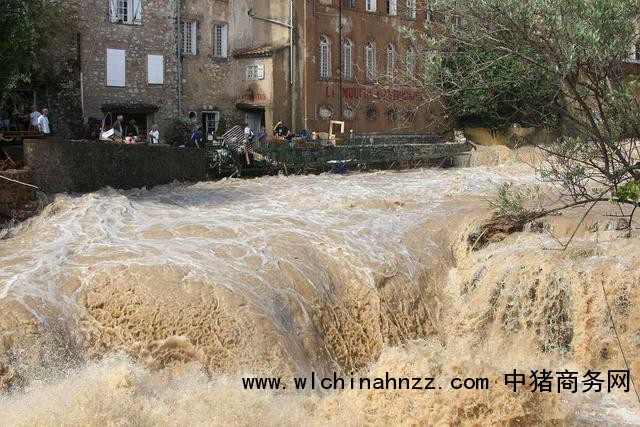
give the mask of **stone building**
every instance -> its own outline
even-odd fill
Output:
[[[275,117],[283,116],[289,104],[285,97],[273,95],[287,89],[281,87],[288,79],[288,63],[289,29],[284,25],[291,20],[288,1],[220,0],[185,0],[181,20],[181,47],[184,78],[182,82],[185,113],[199,122],[207,134],[215,133],[220,134],[233,125],[241,125],[246,122],[257,131],[262,124],[272,126]]]
[[[184,101],[185,111],[198,121],[210,133],[217,128],[219,134],[231,125],[247,122],[255,131],[263,124],[269,129],[280,119],[296,130],[305,129],[327,131],[330,119],[346,121],[346,129],[359,133],[396,133],[437,132],[448,128],[438,104],[426,102],[423,88],[415,87],[399,78],[395,82],[389,74],[415,66],[416,57],[404,34],[405,28],[422,28],[428,14],[411,0],[212,0],[185,0],[182,31]]]
[[[403,35],[403,28],[420,28],[428,15],[410,0],[87,0],[78,3],[81,89],[81,103],[85,124],[90,118],[101,119],[105,113],[123,114],[127,120],[135,119],[141,132],[157,121],[163,130],[177,116],[190,117],[203,126],[207,134],[221,134],[232,126],[247,123],[256,131],[263,125],[270,129],[280,119],[295,130],[305,129],[327,131],[330,120],[345,120],[347,129],[359,133],[399,133],[436,132],[446,128],[441,110],[425,101],[424,90],[400,80],[387,79],[392,71],[409,67],[408,63],[415,60],[411,46]],[[417,109],[400,110],[401,106],[421,106]]]
[[[295,75],[298,92],[296,100],[295,119],[297,125],[307,129],[328,129],[328,119],[346,121],[346,131],[352,130],[357,133],[409,133],[440,132],[449,128],[437,99],[433,101],[422,84],[416,85],[418,53],[406,35],[408,29],[420,30],[431,17],[430,11],[415,0],[301,0],[296,2],[297,56],[302,59]]]
[[[111,113],[115,116],[123,113],[127,122],[133,118],[142,134],[156,121],[164,128],[178,113],[178,81],[176,0],[77,0],[80,56],[81,103],[85,124],[92,119],[102,120],[105,114]]]

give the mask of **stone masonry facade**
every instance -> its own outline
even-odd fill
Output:
[[[129,10],[120,9],[129,22],[123,22],[113,10],[123,3],[116,0],[85,0],[78,3],[78,10],[81,53],[81,68],[83,84],[83,97],[85,122],[92,118],[102,120],[104,114],[108,112],[115,114],[121,113],[127,116],[136,117],[138,127],[145,130],[155,122],[159,123],[162,132],[171,120],[178,115],[178,78],[176,0],[130,0],[125,3]],[[125,78],[124,86],[109,85],[107,81],[107,49],[124,50]],[[162,56],[162,84],[150,83],[148,77],[148,55]]]
[[[232,126],[247,123],[257,132],[262,125],[269,129],[280,119],[296,132],[305,129],[327,132],[330,120],[346,121],[346,132],[353,131],[358,134],[381,133],[440,133],[449,126],[437,104],[424,106],[423,89],[401,84],[383,86],[378,80],[373,81],[366,76],[368,46],[374,46],[374,72],[381,77],[389,67],[389,49],[394,48],[395,68],[402,68],[411,44],[402,36],[403,28],[422,28],[427,20],[425,11],[417,1],[414,12],[408,12],[409,1],[397,1],[397,10],[391,14],[387,0],[355,1],[327,0],[72,0],[77,2],[79,31],[81,89],[85,124],[91,118],[101,120],[106,112],[124,115],[126,121],[134,117],[140,130],[146,130],[154,123],[159,123],[161,136],[175,117],[190,117],[208,132],[219,135]],[[350,56],[352,75],[345,77],[342,58],[347,41],[352,46]],[[423,105],[415,114],[405,114],[397,108],[400,104],[417,105]],[[158,63],[154,62],[155,78],[151,77],[151,56],[161,61],[160,84],[158,80]],[[109,59],[108,51],[120,55],[115,67]],[[374,11],[369,10],[371,4],[378,4]]]

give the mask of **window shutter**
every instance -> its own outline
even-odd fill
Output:
[[[195,55],[198,53],[197,50],[197,21],[193,21],[191,25],[191,53]]]
[[[125,51],[117,49],[107,49],[107,86],[124,87],[126,86],[126,68]]]
[[[258,65],[257,68],[257,79],[260,80],[264,79],[265,77],[265,72],[264,65]]]
[[[131,21],[135,24],[137,25],[141,25],[142,23],[142,0],[132,0],[132,17]]]
[[[109,0],[109,13],[110,21],[113,22],[117,22],[119,21],[117,11],[117,0]]]
[[[162,55],[148,55],[148,84],[164,84],[164,61]]]
[[[222,28],[222,40],[221,38],[222,44],[222,57],[227,57],[228,48],[227,31],[228,28],[227,25],[223,25]]]

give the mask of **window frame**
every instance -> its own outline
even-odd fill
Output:
[[[377,76],[377,64],[376,55],[377,57],[376,47],[374,42],[369,41],[365,46],[365,66],[366,80],[372,82],[376,80]]]
[[[343,49],[342,56],[343,61],[342,68],[342,73],[343,79],[348,80],[354,80],[354,71],[353,73],[354,65],[354,51],[355,45],[351,39],[348,38],[344,40],[342,48]],[[348,54],[346,53],[348,49]]]
[[[412,47],[408,47],[406,51],[405,57],[406,63],[406,70],[407,76],[409,80],[413,80],[415,77],[415,53]]]
[[[395,75],[395,67],[397,59],[397,52],[394,43],[388,43],[386,51],[387,64],[386,65],[386,74],[388,79],[393,79]]]
[[[377,11],[377,0],[365,0],[365,9],[367,12],[374,13]]]
[[[208,128],[208,116],[213,116],[214,130],[214,135],[217,135],[220,123],[221,116],[221,112],[216,110],[207,110],[202,112],[202,122],[203,128],[205,132],[205,137],[210,134],[207,132],[211,129]]]
[[[181,49],[182,54],[192,56],[198,54],[197,43],[197,32],[198,22],[195,20],[184,19],[186,20],[182,20],[181,27],[181,40],[182,44]],[[186,40],[188,39],[184,36],[189,32],[189,38],[191,42],[188,50]],[[186,27],[188,23],[189,30],[188,32]]]
[[[265,76],[265,68],[264,64],[251,64],[246,66],[245,73],[245,81],[255,81],[264,80]]]
[[[213,57],[217,59],[227,59],[229,50],[228,37],[228,24],[223,22],[217,22],[213,24],[212,32],[213,30]],[[219,41],[218,34],[218,29],[220,29],[220,39]],[[219,52],[218,47],[221,47]]]
[[[128,25],[142,25],[142,15],[143,9],[142,4],[142,0],[108,0],[109,14],[111,23],[118,23]],[[121,13],[120,9],[122,4],[126,4],[126,14]]]
[[[406,0],[406,18],[415,20],[416,18],[417,20],[417,4],[416,0]]]
[[[319,42],[319,74],[320,78],[326,80],[330,79],[332,74],[331,57],[331,41],[329,37],[325,35],[321,35]]]
[[[398,14],[397,0],[387,0],[387,14],[390,16],[397,16]]]

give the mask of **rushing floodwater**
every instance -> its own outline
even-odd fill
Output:
[[[32,219],[0,241],[0,384],[7,392],[0,400],[0,411],[8,424],[211,424],[444,423],[640,423],[639,411],[630,394],[571,394],[512,392],[503,385],[503,375],[513,370],[623,369],[602,299],[600,280],[606,283],[633,372],[640,370],[640,314],[631,308],[639,302],[637,239],[601,241],[603,236],[585,236],[575,250],[561,253],[540,248],[551,240],[542,234],[524,233],[470,254],[464,237],[473,224],[488,214],[487,200],[501,182],[534,183],[534,177],[523,164],[448,170],[438,169],[336,176],[278,177],[159,187],[153,190],[119,191],[107,190],[77,197],[59,195],[40,217]],[[368,376],[437,376],[444,389],[435,391],[256,392],[242,390],[241,377],[250,375],[307,376],[311,373]],[[490,391],[451,390],[445,381],[456,376],[485,376],[493,380]]]

